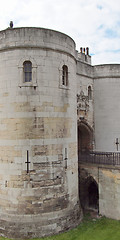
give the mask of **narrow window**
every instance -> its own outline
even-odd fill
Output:
[[[24,82],[31,82],[32,80],[32,63],[29,61],[25,61],[23,64],[24,80]]]
[[[90,85],[88,88],[88,100],[92,100],[92,90]]]
[[[68,86],[68,67],[65,65],[63,65],[62,70],[62,85],[67,86]]]

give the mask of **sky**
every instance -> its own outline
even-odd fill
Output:
[[[89,47],[90,54],[92,57],[92,65],[115,63],[120,63],[120,0],[0,0],[0,30],[3,30],[9,27],[9,22],[12,20],[14,24],[14,27],[38,27],[47,28],[59,31],[64,33],[68,35],[73,38],[76,44],[76,48],[79,52],[81,47]]]

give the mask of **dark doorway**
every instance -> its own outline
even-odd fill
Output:
[[[87,125],[81,123],[78,127],[78,155],[86,153],[90,151],[91,149],[92,151],[92,132]]]
[[[90,210],[88,209],[97,210],[98,212],[99,206],[99,198],[98,187],[97,183],[92,176],[90,176],[88,172],[81,166],[82,160],[84,164],[84,160],[88,159],[90,155],[90,152],[93,148],[93,132],[91,128],[86,124],[84,122],[80,122],[78,126],[78,164],[79,182],[79,196],[82,208],[84,209],[82,210]]]
[[[99,194],[98,185],[97,183],[92,176],[88,176],[87,178],[87,174],[88,174],[82,167],[79,177],[79,194],[81,205],[84,211],[85,210],[94,210],[98,212],[99,208]]]
[[[98,192],[98,188],[96,183],[95,182],[91,182],[88,188],[88,195],[89,203],[89,207],[94,209],[98,209],[98,199],[99,197]]]

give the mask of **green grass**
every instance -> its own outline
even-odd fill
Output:
[[[108,219],[104,217],[101,218],[96,220],[90,219],[87,217],[85,217],[82,223],[76,228],[65,233],[49,237],[43,238],[37,238],[33,240],[120,240],[120,221],[109,219]],[[10,240],[1,237],[0,240]]]

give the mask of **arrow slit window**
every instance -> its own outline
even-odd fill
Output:
[[[88,86],[88,100],[92,100],[92,91],[91,86]]]

